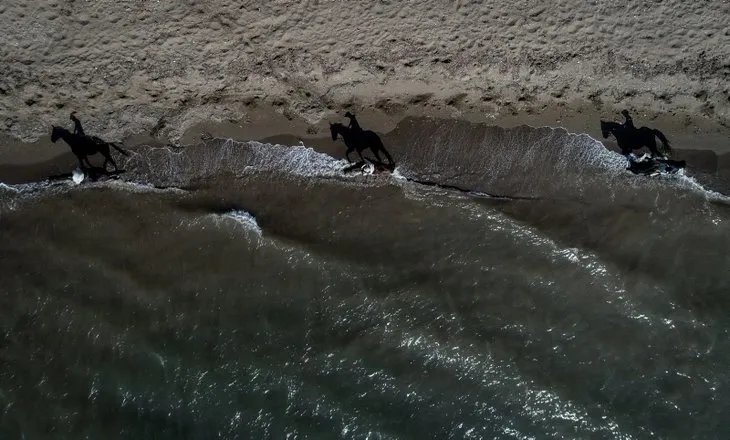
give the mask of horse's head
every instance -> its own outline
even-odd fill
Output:
[[[55,143],[58,139],[62,137],[63,131],[64,130],[62,127],[54,126],[52,128],[51,141]]]
[[[602,120],[601,119],[600,123],[602,135],[604,138],[608,138],[611,133],[610,127],[609,124]]]
[[[331,135],[333,141],[337,140],[337,135],[338,137],[339,130],[338,126],[342,126],[341,124],[337,123],[334,124],[330,123],[330,127]]]

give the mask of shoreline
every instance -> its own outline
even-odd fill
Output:
[[[481,105],[467,105],[465,101],[451,104],[421,102],[406,104],[421,99],[424,95],[405,95],[397,98],[395,92],[383,101],[372,96],[352,98],[356,101],[370,100],[370,104],[333,106],[324,107],[316,123],[305,115],[291,112],[288,108],[257,101],[247,101],[243,97],[238,104],[245,107],[237,119],[234,112],[227,118],[190,118],[173,123],[169,120],[148,128],[145,124],[128,128],[123,136],[117,138],[104,130],[97,130],[94,122],[99,115],[92,112],[77,112],[87,132],[107,140],[133,146],[145,143],[185,146],[198,142],[201,134],[207,132],[216,137],[232,138],[238,140],[257,140],[282,135],[310,138],[326,131],[328,122],[345,122],[344,112],[353,111],[364,128],[386,134],[408,117],[419,117],[463,121],[511,129],[520,126],[562,128],[573,134],[587,134],[603,142],[599,126],[601,120],[623,122],[620,111],[626,108],[619,105],[605,106],[586,100],[524,104],[520,110],[508,104],[494,111],[494,107]],[[730,153],[730,121],[694,114],[653,110],[636,111],[629,107],[637,127],[646,126],[662,131],[677,148],[685,150],[709,150],[719,154]],[[0,164],[13,163],[13,154],[24,149],[42,147],[53,148],[49,140],[51,127],[55,125],[72,127],[68,117],[70,109],[60,118],[49,123],[46,135],[34,136],[32,142],[0,131]],[[22,155],[15,162],[24,162]]]
[[[198,144],[207,138],[218,138],[296,146],[302,142],[307,146],[337,158],[344,157],[344,147],[341,141],[331,142],[328,126],[329,122],[347,122],[343,115],[346,110],[354,110],[362,127],[376,132],[385,138],[399,125],[410,119],[431,119],[449,122],[462,122],[506,129],[521,127],[563,129],[574,135],[585,134],[601,142],[609,149],[616,149],[614,138],[602,139],[599,126],[600,118],[619,121],[619,117],[610,118],[611,113],[578,104],[571,106],[544,107],[541,113],[519,113],[487,117],[483,113],[462,111],[457,113],[450,109],[413,107],[404,111],[388,111],[376,108],[346,109],[331,111],[314,125],[301,118],[293,117],[275,106],[255,105],[242,120],[220,122],[208,121],[190,125],[177,142],[172,142],[156,132],[138,133],[121,140],[124,147],[132,150],[141,145],[174,145],[182,148]],[[730,180],[730,145],[725,127],[705,121],[705,125],[684,131],[691,122],[686,116],[674,118],[663,115],[648,115],[634,114],[636,126],[646,125],[663,130],[672,143],[676,159],[687,160],[689,168]],[[43,180],[48,176],[67,172],[76,166],[76,160],[65,143],[52,144],[49,137],[30,143],[0,135],[0,182],[12,184]]]

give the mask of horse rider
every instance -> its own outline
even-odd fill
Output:
[[[75,116],[75,112],[71,112],[70,118],[74,123],[74,134],[80,136],[87,136],[84,132],[83,128],[79,119]]]
[[[355,115],[351,113],[349,111],[345,113],[345,117],[349,118],[350,119],[350,123],[348,124],[348,128],[354,132],[362,133],[362,131],[363,131],[355,117]]]
[[[625,122],[623,124],[624,129],[630,130],[634,130],[635,128],[632,118],[629,113],[628,110],[624,109],[621,113],[624,117],[625,118]]]

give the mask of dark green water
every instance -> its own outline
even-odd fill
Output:
[[[218,142],[185,151],[140,148],[126,163],[125,182],[33,184],[0,187],[0,438],[223,438],[506,438],[638,439],[643,438],[727,438],[729,349],[728,342],[730,211],[724,197],[704,189],[687,177],[639,179],[624,172],[617,158],[590,139],[547,130],[489,133],[439,127],[397,143],[398,175],[477,190],[471,195],[384,176],[341,176],[338,161],[304,148]],[[482,193],[529,197],[525,199],[494,199]],[[525,146],[517,155],[504,153],[517,144]]]

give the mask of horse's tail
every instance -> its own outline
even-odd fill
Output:
[[[672,149],[668,140],[662,132],[656,129],[651,130],[655,136],[658,137],[663,145],[664,152],[668,155],[672,154]]]
[[[109,145],[113,147],[116,150],[126,156],[129,156],[129,152],[126,151],[114,143],[109,143]]]

